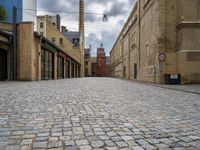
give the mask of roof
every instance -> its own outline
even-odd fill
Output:
[[[68,32],[63,32],[63,34],[66,38],[67,36],[67,38],[73,45],[73,39],[80,39],[81,33],[76,31],[66,31]]]
[[[12,32],[5,30],[0,30],[0,34],[7,36],[13,36],[13,32]]]
[[[136,10],[138,5],[138,1],[137,0],[131,12],[128,17],[128,18],[124,24],[122,28],[118,37],[117,38],[117,39],[114,44],[111,50],[110,49],[110,53],[111,53],[113,49],[119,40],[123,32],[127,26],[128,22],[129,24],[130,19]]]

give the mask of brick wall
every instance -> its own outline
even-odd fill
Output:
[[[18,69],[18,80],[35,80],[37,79],[36,68],[36,62],[38,57],[36,55],[36,50],[34,32],[34,24],[32,23],[20,23],[17,30],[18,34],[17,39],[18,39],[17,54],[18,58],[17,62],[19,63],[17,65]]]
[[[71,42],[57,29],[55,27],[51,22],[47,20],[46,25],[46,35],[49,40],[52,41],[52,38],[55,38],[56,41],[55,42],[56,45],[71,57],[76,60],[76,61],[80,63],[81,61],[81,53],[79,48],[74,48]],[[60,43],[60,39],[62,38],[63,42],[63,44]]]

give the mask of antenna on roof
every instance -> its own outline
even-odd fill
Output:
[[[101,48],[103,48],[103,43],[101,43]]]

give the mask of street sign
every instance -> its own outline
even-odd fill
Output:
[[[161,61],[165,61],[166,60],[166,56],[165,53],[161,53],[158,55],[158,59]]]

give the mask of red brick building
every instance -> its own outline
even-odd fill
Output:
[[[106,55],[105,51],[103,47],[103,46],[102,44],[100,49],[99,47],[97,50],[97,57],[93,57],[92,62],[92,76],[95,77],[106,77],[110,76],[110,67],[108,59],[109,61],[109,57],[106,57]]]

